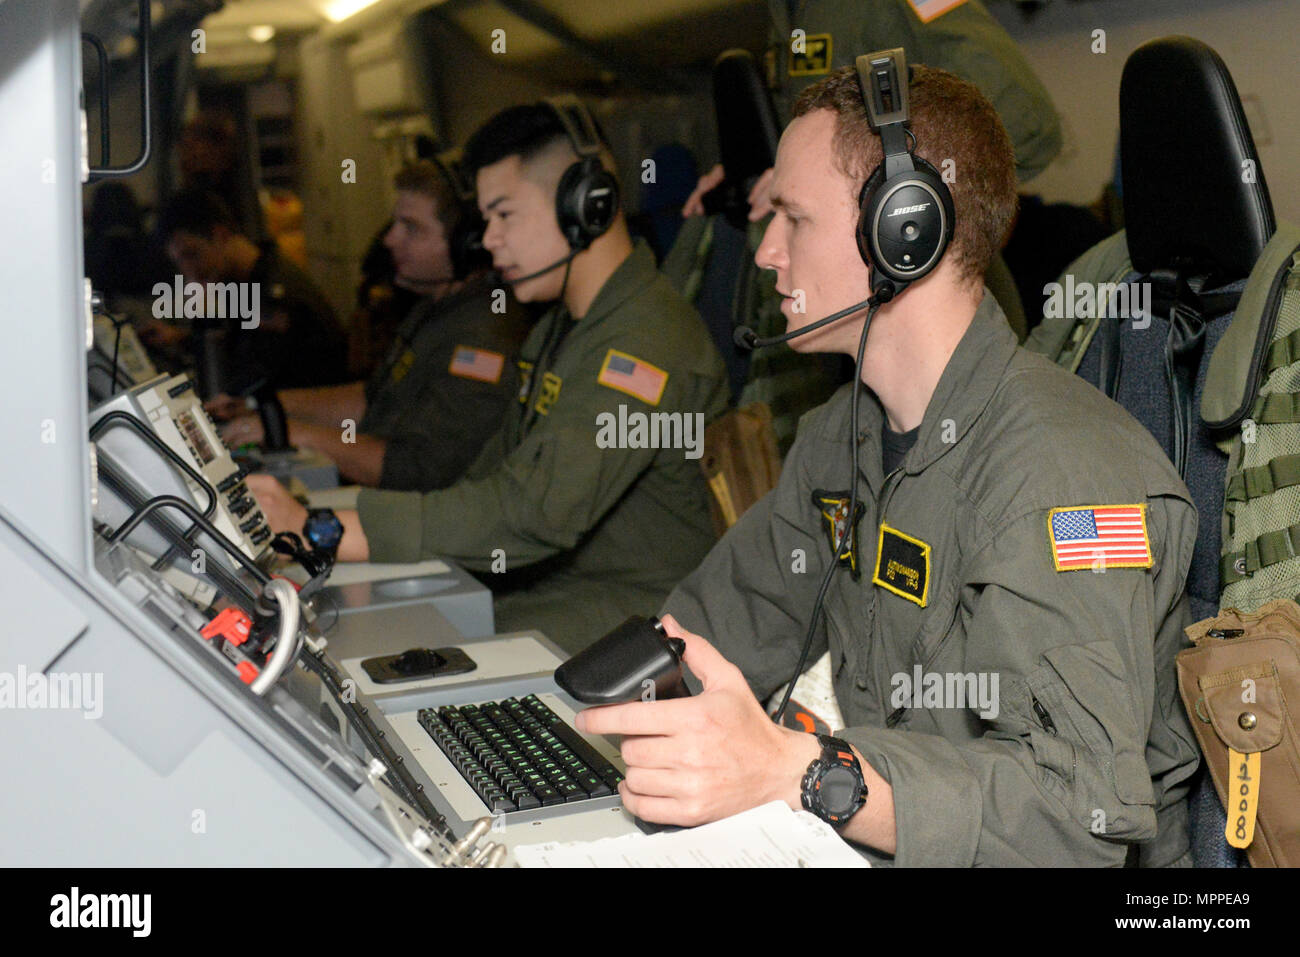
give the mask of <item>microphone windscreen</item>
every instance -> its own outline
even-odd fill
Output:
[[[758,337],[754,330],[746,326],[741,326],[736,328],[733,334],[733,342],[739,348],[751,351],[756,348]]]

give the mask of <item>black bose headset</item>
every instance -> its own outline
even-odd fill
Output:
[[[485,224],[476,202],[474,190],[464,176],[462,162],[462,152],[458,149],[451,149],[434,154],[430,158],[447,180],[455,195],[458,208],[456,224],[448,238],[453,277],[458,280],[464,279],[476,271],[490,267],[492,263],[491,255],[484,248],[482,242]]]
[[[872,269],[872,293],[886,302],[909,284],[925,276],[938,264],[950,242],[954,227],[954,208],[951,193],[934,166],[908,149],[909,123],[909,71],[902,47],[858,56],[855,65],[871,125],[881,138],[883,159],[864,184],[859,199],[857,242],[861,256]]]
[[[571,144],[579,159],[567,168],[557,185],[556,206],[558,224],[573,251],[582,251],[610,228],[619,208],[619,192],[616,178],[600,163],[601,142],[592,117],[580,100],[571,93],[547,98],[545,102],[556,114]]]

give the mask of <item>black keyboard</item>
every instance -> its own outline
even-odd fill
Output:
[[[510,698],[497,702],[419,710],[417,719],[492,812],[506,813],[593,799],[614,794],[623,775],[534,694],[521,699]]]

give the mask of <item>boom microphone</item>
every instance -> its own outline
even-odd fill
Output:
[[[737,347],[751,351],[757,348],[761,348],[785,342],[808,333],[866,308],[887,302],[892,296],[883,295],[871,297],[797,330],[769,338],[760,338],[753,329],[747,326],[738,326],[733,334],[733,341]]]
[[[569,254],[544,268],[535,272],[507,280],[502,277],[504,281],[512,285],[518,283],[533,279],[546,274],[561,266],[565,265],[573,260],[582,250],[577,249],[571,251]]]

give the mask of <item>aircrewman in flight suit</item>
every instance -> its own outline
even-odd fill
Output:
[[[725,410],[728,392],[724,365],[700,318],[657,271],[648,245],[632,241],[617,206],[608,229],[590,240],[563,232],[557,216],[557,187],[576,159],[575,147],[553,108],[541,104],[502,111],[466,145],[466,163],[477,172],[477,198],[488,224],[483,243],[520,301],[556,301],[522,346],[521,387],[516,407],[460,483],[423,495],[367,489],[359,496],[359,511],[338,513],[343,526],[339,559],[402,562],[443,555],[481,573],[498,594],[495,610],[498,631],[537,628],[569,651],[583,647],[635,612],[652,613],[675,583],[697,565],[714,542],[699,454],[703,425]],[[273,530],[299,530],[307,516],[278,483],[248,479]]]
[[[368,379],[335,386],[282,390],[276,394],[288,415],[289,443],[329,456],[349,482],[386,489],[425,491],[446,487],[459,479],[499,427],[518,390],[517,355],[528,330],[525,313],[500,284],[492,287],[483,271],[459,276],[452,245],[465,211],[446,173],[428,160],[406,165],[394,178],[397,193],[393,222],[384,239],[393,254],[398,286],[422,294],[402,322],[384,360]],[[260,417],[247,413],[244,404],[221,395],[206,405],[218,419],[233,419],[222,426],[222,438],[232,446],[264,440]]]
[[[777,488],[742,517],[664,606],[666,630],[687,642],[685,661],[704,689],[691,699],[618,705],[583,711],[576,720],[584,732],[623,735],[623,804],[643,820],[698,824],[773,800],[816,809],[820,761],[857,768],[863,780],[844,792],[866,798],[835,824],[872,859],[904,865],[1121,865],[1131,855],[1154,867],[1189,861],[1185,793],[1199,756],[1177,696],[1173,658],[1189,618],[1184,583],[1194,543],[1197,516],[1183,484],[1147,431],[1119,407],[1063,370],[1021,349],[980,279],[1015,210],[1015,176],[1010,142],[987,99],[953,74],[917,66],[911,89],[911,116],[919,153],[933,163],[952,155],[971,172],[954,183],[956,234],[935,270],[880,309],[870,327],[861,370],[860,451],[852,472],[846,456],[853,383],[804,419]],[[855,244],[859,188],[882,155],[851,66],[804,92],[781,142],[771,186],[776,213],[757,255],[784,295],[806,291],[807,317],[785,306],[792,328],[860,301],[871,275]],[[807,662],[828,651],[846,728],[826,739],[773,724],[760,703],[796,671],[823,573],[836,565]],[[802,349],[856,354],[864,320],[861,312],[794,341]],[[847,516],[851,482],[858,483],[860,513]],[[834,547],[848,522],[856,533],[841,553]]]

